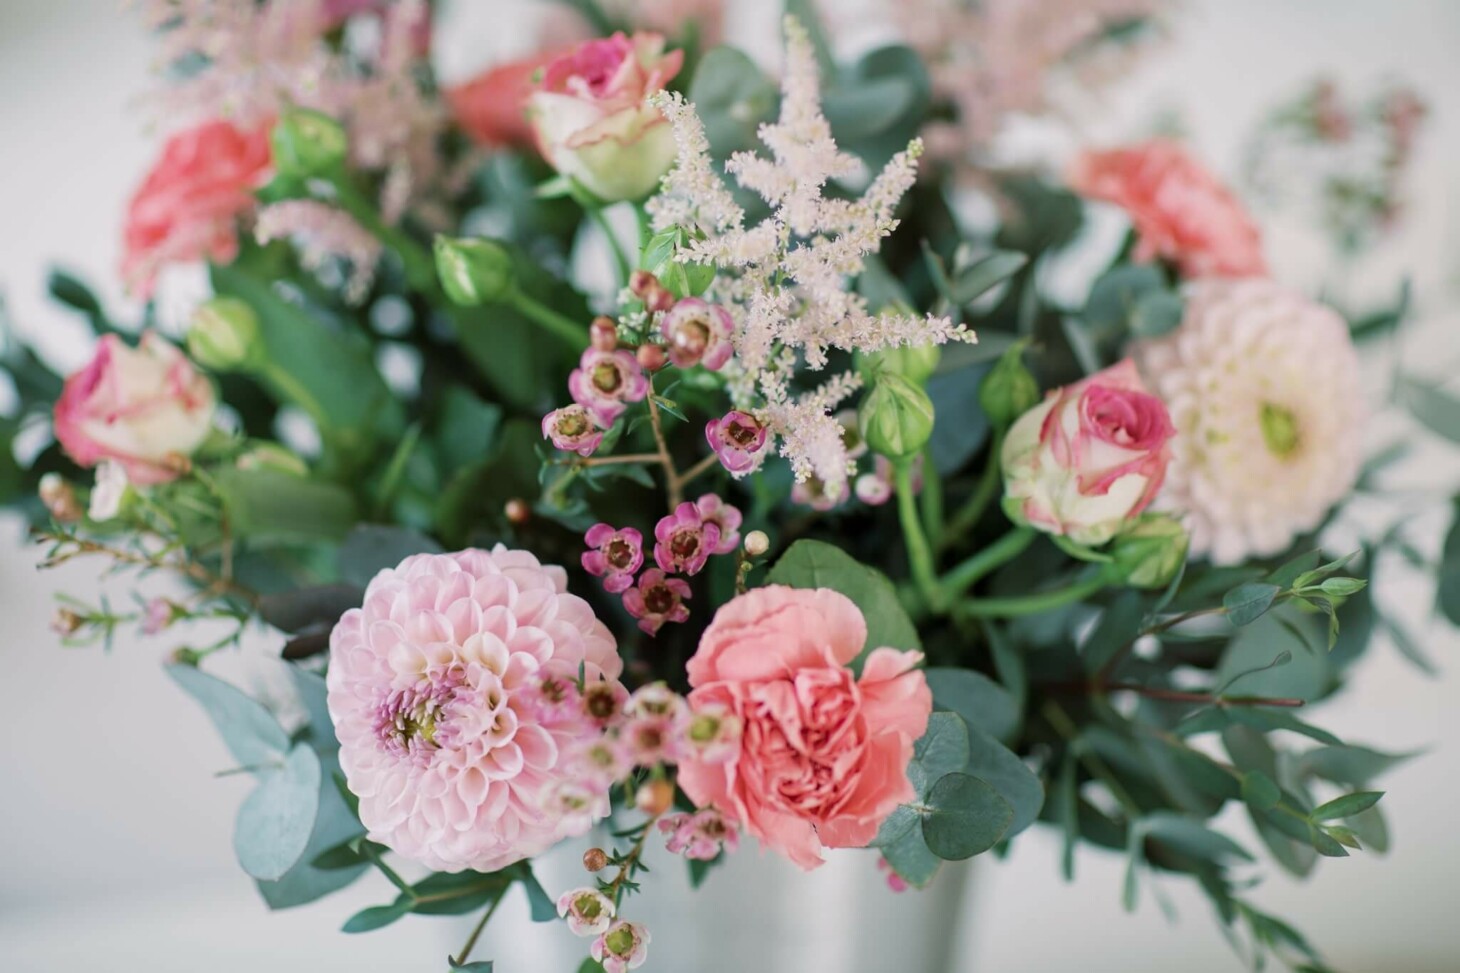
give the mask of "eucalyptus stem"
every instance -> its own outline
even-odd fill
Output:
[[[972,600],[958,606],[958,613],[966,617],[1019,617],[1035,614],[1081,601],[1105,588],[1109,582],[1103,573],[1086,580],[1063,588],[1029,595]]]
[[[1070,750],[1094,777],[1101,781],[1120,805],[1129,819],[1133,821],[1143,816],[1142,809],[1099,755],[1086,744],[1073,721],[1058,704],[1048,701],[1041,712],[1046,720],[1066,742]]]
[[[1038,534],[1032,527],[1020,526],[1010,531],[997,541],[981,550],[946,573],[942,579],[942,586],[947,593],[956,596],[971,587],[991,572],[1019,555],[1031,544]]]
[[[453,966],[460,966],[465,965],[480,936],[494,913],[504,898],[505,894],[499,894],[487,909],[471,933],[458,955],[453,961]]]
[[[940,547],[949,546],[968,532],[979,520],[997,495],[1001,482],[1000,456],[1004,434],[1002,430],[996,430],[992,436],[988,460],[974,491],[954,515],[940,541]]]
[[[591,206],[586,209],[590,217],[608,240],[618,269],[620,286],[627,287],[632,270],[632,265],[611,225],[605,216],[603,208],[598,206]]]
[[[556,311],[532,297],[514,288],[506,298],[507,302],[520,313],[561,339],[577,350],[581,351],[589,346],[589,337],[585,329],[576,321]]]
[[[904,461],[894,464],[894,481],[900,521],[912,576],[922,598],[929,608],[937,611],[942,609],[944,598],[937,579],[933,554],[920,521],[913,489],[910,462]]]

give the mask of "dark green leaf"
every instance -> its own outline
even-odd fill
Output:
[[[980,673],[968,669],[933,667],[924,671],[936,707],[958,714],[970,726],[976,726],[1000,740],[1010,740],[1017,727],[1019,714],[1012,696],[1002,686]]]
[[[1460,626],[1460,496],[1453,502],[1454,520],[1444,542],[1439,571],[1437,594],[1437,607],[1452,624]]]
[[[1005,835],[1013,818],[1013,810],[995,788],[981,779],[955,772],[939,779],[929,791],[926,802],[931,811],[922,820],[922,833],[929,849],[942,860],[962,860],[987,851]]]
[[[1460,443],[1460,400],[1435,385],[1410,378],[1401,378],[1398,387],[1399,397],[1416,419],[1436,434],[1455,443]]]
[[[1259,770],[1252,770],[1244,775],[1241,784],[1241,795],[1244,802],[1256,809],[1266,811],[1275,808],[1281,801],[1281,792],[1277,784],[1266,774]]]
[[[230,467],[219,471],[215,481],[235,535],[254,543],[293,543],[317,541],[337,541],[343,538],[358,518],[353,495],[342,487],[267,468],[241,469]]]
[[[556,906],[532,871],[530,864],[525,863],[520,880],[524,888],[529,902],[531,919],[537,923],[553,921],[558,918]]]
[[[1267,612],[1282,589],[1273,583],[1250,582],[1233,589],[1224,596],[1223,605],[1232,624],[1239,627],[1247,625]]]
[[[1336,783],[1363,786],[1381,774],[1418,755],[1418,753],[1405,753],[1391,754],[1365,747],[1349,745],[1321,747],[1311,750],[1299,757],[1298,766],[1301,772],[1318,776]]]
[[[410,912],[410,901],[402,897],[392,904],[367,908],[349,918],[341,929],[346,933],[361,933],[375,930],[390,925]]]
[[[908,883],[918,888],[924,888],[932,881],[942,861],[928,848],[921,826],[921,816],[907,808],[907,815],[903,820],[908,826],[901,829],[895,838],[884,843],[879,839],[877,845],[893,870]],[[905,809],[899,808],[894,817]]]
[[[688,95],[704,125],[714,158],[724,159],[734,152],[753,149],[759,144],[756,135],[759,125],[773,116],[779,100],[778,89],[746,54],[731,47],[716,47],[705,53],[696,70]]]
[[[956,272],[952,281],[951,294],[952,303],[959,306],[969,304],[994,287],[1013,276],[1028,263],[1028,255],[1015,251],[997,251]]]
[[[1361,813],[1376,805],[1383,796],[1383,792],[1354,792],[1334,799],[1316,807],[1310,816],[1313,821],[1324,821],[1337,820],[1352,817]]]
[[[969,758],[969,727],[958,715],[948,712],[934,712],[930,716],[925,734],[917,741],[914,751],[914,759],[922,768],[928,781],[936,781],[947,774],[964,770]]]
[[[974,726],[968,726],[969,750],[968,773],[979,778],[995,788],[1011,808],[1013,813],[1007,829],[1007,836],[1011,837],[1023,831],[1038,818],[1044,802],[1044,790],[1039,778],[1019,757],[991,735]]]
[[[831,588],[849,597],[861,611],[867,623],[868,633],[863,654],[880,646],[906,650],[922,649],[917,631],[900,602],[892,584],[881,572],[861,563],[833,545],[813,540],[801,540],[792,545],[769,573],[768,582],[798,588]]]
[[[364,589],[380,570],[395,567],[408,556],[423,553],[438,554],[444,549],[435,540],[408,528],[390,525],[359,524],[352,529],[341,544],[337,558],[342,582]]]
[[[1220,863],[1230,857],[1250,862],[1255,860],[1246,850],[1226,836],[1209,828],[1194,818],[1170,812],[1158,811],[1146,815],[1140,822],[1141,829],[1147,837],[1165,844],[1180,853]]]
[[[1119,594],[1104,611],[1097,625],[1080,649],[1082,665],[1087,673],[1098,673],[1123,650],[1135,641],[1141,629],[1146,613],[1146,598],[1140,591],[1128,590]]]
[[[331,584],[308,587],[261,596],[258,607],[260,616],[271,625],[284,632],[295,633],[321,627],[331,629],[345,612],[361,604],[364,591],[352,585]]]

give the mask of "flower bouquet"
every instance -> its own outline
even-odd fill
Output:
[[[127,210],[124,275],[142,297],[175,265],[206,263],[210,294],[169,338],[150,303],[140,324],[119,325],[77,279],[57,274],[52,290],[95,327],[95,356],[64,381],[18,338],[4,347],[20,410],[0,425],[2,498],[28,511],[49,565],[89,555],[131,574],[171,573],[180,583],[125,610],[68,599],[55,621],[68,644],[108,638],[122,625],[177,642],[166,671],[206,711],[254,788],[239,810],[233,845],[271,909],[310,903],[361,879],[378,884],[382,902],[347,919],[344,931],[363,934],[414,914],[482,916],[451,968],[489,970],[473,949],[498,904],[520,885],[536,922],[562,922],[584,940],[582,971],[637,969],[652,949],[633,894],[678,855],[697,886],[751,843],[811,870],[832,854],[857,854],[897,892],[927,886],[943,864],[1002,849],[1036,823],[1063,833],[1067,876],[1080,846],[1128,857],[1124,901],[1133,909],[1149,872],[1198,882],[1239,952],[1319,971],[1319,952],[1250,893],[1257,848],[1292,873],[1389,842],[1373,780],[1402,757],[1350,744],[1305,719],[1383,628],[1365,579],[1402,529],[1324,549],[1346,502],[1378,469],[1364,460],[1356,338],[1390,334],[1403,309],[1355,322],[1270,277],[1258,229],[1236,198],[1176,141],[1085,152],[1060,176],[999,168],[984,154],[994,111],[1035,108],[1039,99],[953,97],[960,53],[923,30],[844,65],[811,4],[789,2],[778,80],[718,37],[718,5],[575,3],[580,18],[538,56],[443,90],[431,77],[431,10],[423,3],[155,0],[144,5],[174,70],[158,96],[181,119]],[[1077,302],[1054,297],[1047,279],[1078,236],[1086,206],[1115,206],[1131,229]],[[288,686],[263,698],[209,672],[249,632],[261,633]],[[1129,44],[1160,4],[1104,4],[1077,46]],[[576,883],[545,889],[532,859],[578,836],[591,843]],[[1459,622],[1460,535],[1451,532],[1440,571],[1440,608]],[[1446,392],[1409,380],[1403,398],[1446,436]],[[1253,828],[1234,836],[1214,818],[1227,805],[1244,806]],[[995,203],[996,221],[970,216],[968,193]]]

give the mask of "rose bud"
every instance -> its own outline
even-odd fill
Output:
[[[1023,345],[1016,345],[1005,352],[984,378],[979,389],[979,403],[990,422],[997,428],[1005,429],[1017,418],[1034,407],[1039,401],[1039,383],[1022,362]]]
[[[54,410],[54,432],[67,454],[81,466],[91,467],[108,458],[117,462],[134,485],[147,485],[173,480],[187,467],[186,460],[210,435],[217,396],[211,384],[178,348],[150,331],[143,333],[136,348],[129,347],[116,334],[103,337],[90,364],[68,378]]]
[[[1186,560],[1189,544],[1189,534],[1175,518],[1163,514],[1144,514],[1114,539],[1111,552],[1114,558],[1114,569],[1125,583],[1133,587],[1152,589],[1162,588],[1170,584]]]
[[[503,300],[510,294],[514,285],[514,275],[511,256],[501,244],[487,238],[451,238],[438,235],[434,247],[437,273],[448,298],[458,306],[476,306]]]
[[[194,312],[186,338],[189,355],[203,367],[217,371],[245,370],[262,362],[264,351],[259,340],[259,321],[252,307],[240,299],[228,297],[216,297],[200,305]]]
[[[934,421],[934,410],[931,400],[922,388],[896,373],[884,372],[878,376],[877,383],[863,401],[859,410],[859,425],[864,439],[871,451],[895,461],[910,459],[921,451],[931,437]]]
[[[1068,536],[1074,543],[1093,546],[1105,543],[1148,506],[1163,482],[1170,455],[1169,441],[1176,432],[1162,400],[1144,391],[1134,365],[1127,359],[1076,384],[1051,391],[1042,403],[1021,416],[1010,428],[1001,451],[1006,493],[1005,507],[1012,519],[1047,533]]]
[[[327,115],[312,109],[288,109],[275,125],[271,137],[273,162],[276,170],[282,176],[300,178],[330,176],[341,170],[348,154],[348,137],[339,122]]]
[[[677,151],[667,119],[648,101],[679,72],[684,58],[681,50],[665,54],[663,35],[637,32],[632,38],[618,32],[611,37],[589,41],[545,66],[539,86],[529,99],[529,116],[543,157],[561,174],[571,178],[605,202],[642,199],[654,190],[673,162]]]

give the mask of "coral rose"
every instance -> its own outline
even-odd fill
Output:
[[[1268,272],[1257,225],[1227,188],[1177,143],[1157,139],[1136,146],[1100,152],[1086,152],[1077,159],[1068,177],[1073,190],[1084,197],[1114,203],[1127,211],[1138,237],[1133,257],[1142,263],[1160,257],[1175,262],[1184,278],[1265,276]]]
[[[547,65],[538,88],[529,98],[529,115],[542,155],[560,173],[575,179],[597,196],[608,202],[639,199],[651,193],[674,161],[676,149],[671,129],[661,112],[647,101],[679,72],[684,58],[681,50],[666,54],[662,35],[638,32],[630,38],[619,32],[611,37],[590,41]]]
[[[1001,452],[1007,504],[1013,517],[1049,534],[1066,535],[1079,544],[1098,545],[1110,540],[1125,523],[1140,514],[1154,498],[1163,481],[1170,456],[1169,442],[1175,431],[1163,401],[1145,392],[1133,363],[1127,359],[1076,384],[1049,392],[1044,402],[1022,415],[1010,429]]]
[[[605,684],[616,692],[622,666],[613,637],[583,600],[567,592],[563,569],[541,565],[531,553],[498,546],[492,550],[413,556],[376,576],[366,590],[362,607],[346,613],[331,634],[327,703],[341,746],[339,760],[370,838],[434,870],[491,872],[544,851],[564,837],[580,833],[608,812],[607,784],[589,781],[569,755],[596,739],[600,730],[571,707],[544,707],[539,692],[545,680],[574,685],[581,671],[588,687]]]
[[[165,143],[163,154],[130,201],[124,228],[123,275],[129,287],[145,297],[151,292],[158,271],[167,264],[208,259],[225,264],[237,255],[237,219],[254,206],[253,190],[265,181],[271,160],[267,126],[246,132],[218,119],[176,134]]]
[[[145,485],[173,480],[187,467],[187,458],[201,445],[210,432],[217,400],[213,386],[178,348],[153,332],[144,332],[136,348],[128,347],[116,334],[103,337],[90,363],[67,379],[54,410],[54,434],[68,455],[82,466],[92,467],[107,459],[118,463],[132,484]]]
[[[892,810],[917,796],[906,774],[915,741],[924,734],[933,702],[923,674],[915,668],[922,654],[875,647],[866,659],[860,679],[847,667],[862,649],[868,633],[862,613],[848,597],[828,589],[797,589],[772,585],[738,596],[718,611],[688,664],[691,708],[732,715],[742,723],[741,746],[729,759],[708,762],[691,756],[680,764],[679,784],[698,806],[716,808],[766,845],[808,870],[822,863],[823,847],[866,847]]]
[[[534,79],[538,71],[565,52],[559,51],[542,53],[494,66],[462,84],[448,89],[445,95],[453,114],[461,127],[474,141],[492,147],[530,146],[533,142],[533,129],[527,118],[528,100],[534,90]]]

